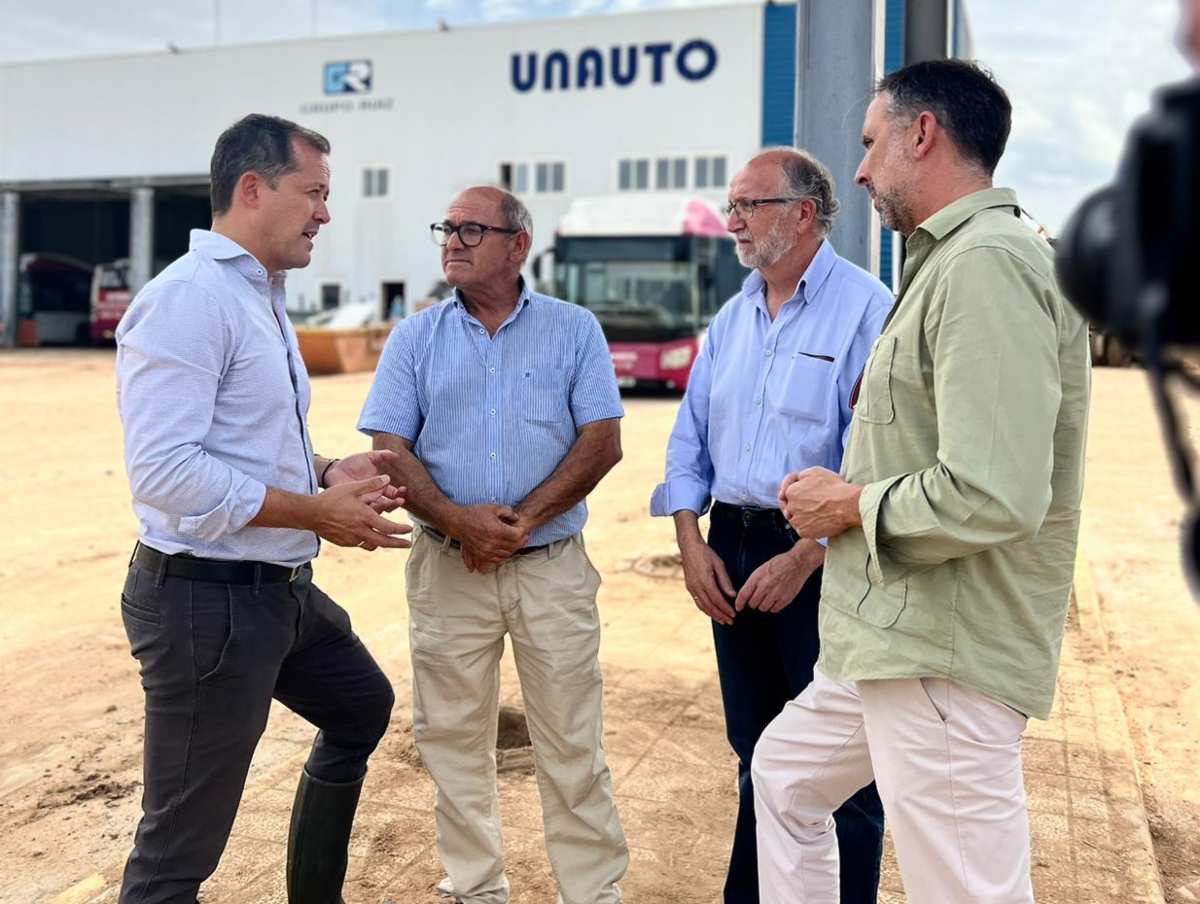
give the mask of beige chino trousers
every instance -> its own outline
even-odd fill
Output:
[[[752,765],[757,827],[760,893],[763,904],[839,904],[838,853],[832,813],[849,795],[875,780],[891,831],[908,904],[1034,904],[1030,873],[1030,840],[1021,761],[1021,738],[1027,719],[1008,706],[980,692],[942,678],[835,681],[816,670],[813,682],[772,721],[756,745]]]
[[[581,535],[558,541],[543,550],[512,558],[489,574],[467,572],[458,549],[418,527],[407,567],[413,690],[414,738],[420,754],[437,787],[435,806],[438,851],[447,874],[438,891],[465,904],[504,904],[508,899],[497,792],[495,750],[499,701],[499,666],[507,633],[511,640],[533,747],[548,855],[563,904],[614,904],[622,899],[616,884],[628,866],[628,850],[613,802],[611,779],[602,748],[602,681],[597,657],[600,636],[596,597],[601,578],[587,557]]]

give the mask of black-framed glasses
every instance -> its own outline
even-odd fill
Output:
[[[495,232],[511,235],[517,234],[524,231],[518,228],[508,228],[470,222],[466,222],[458,225],[444,222],[430,224],[430,232],[433,242],[440,246],[445,246],[453,234],[458,233],[460,239],[465,246],[474,247],[479,245],[487,232]]]
[[[740,218],[747,221],[752,219],[758,208],[765,205],[793,203],[809,199],[804,197],[778,197],[774,198],[750,199],[741,199],[730,201],[720,209],[727,218],[736,211]]]

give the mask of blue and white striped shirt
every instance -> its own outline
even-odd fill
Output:
[[[366,434],[386,433],[407,439],[439,488],[457,505],[492,504],[516,506],[552,474],[576,441],[578,428],[593,421],[622,417],[623,413],[607,343],[597,320],[589,310],[524,289],[514,311],[492,337],[456,295],[399,323],[389,337],[357,427]],[[532,532],[529,545],[543,545],[578,533],[588,519],[584,501]]]
[[[893,302],[892,293],[873,276],[837,255],[828,240],[821,245],[791,297],[771,321],[766,304],[764,279],[756,269],[744,281],[742,290],[724,305],[712,322],[695,365],[668,444],[665,481],[652,492],[651,515],[665,516],[681,510],[706,512],[710,498],[737,506],[776,508],[778,487],[786,473],[817,465],[838,472],[852,413],[852,391]]]
[[[293,329],[286,316],[283,274],[273,279],[251,254],[227,237],[205,230],[191,231],[189,252],[174,262],[140,291],[117,327],[117,403],[124,430],[126,465],[142,542],[166,554],[186,553],[205,558],[264,561],[292,567],[316,557],[320,542],[312,531],[247,526],[263,505],[267,486],[300,494],[316,493],[311,442],[305,421],[311,390]]]

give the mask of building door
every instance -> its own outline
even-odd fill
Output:
[[[406,313],[406,303],[405,282],[401,281],[382,282],[380,319],[386,321],[402,319]]]

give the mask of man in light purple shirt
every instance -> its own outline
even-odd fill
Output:
[[[692,373],[667,450],[666,480],[653,491],[651,515],[673,515],[688,590],[699,609],[711,618],[729,741],[739,760],[739,809],[724,896],[725,904],[755,904],[759,901],[751,762],[755,743],[768,723],[811,682],[818,651],[817,613],[824,548],[818,541],[798,539],[778,509],[778,489],[787,473],[816,465],[837,471],[850,421],[855,384],[892,303],[892,295],[876,278],[839,257],[825,238],[837,212],[832,179],[825,167],[806,153],[779,147],[756,156],[735,176],[730,186],[727,229],[736,237],[739,260],[754,271],[713,320]],[[876,901],[884,819],[874,784],[851,799],[835,814],[842,855],[842,903],[853,904]],[[697,522],[713,502],[707,544]]]
[[[381,472],[392,453],[369,452],[331,460],[314,454],[306,422],[310,386],[285,306],[283,272],[308,265],[317,231],[328,222],[329,144],[321,135],[282,119],[251,114],[222,133],[212,159],[213,230],[192,232],[190,250],[141,290],[117,329],[118,406],[124,430],[125,459],[140,531],[121,597],[122,616],[146,697],[143,814],[122,883],[120,904],[194,904],[200,884],[214,871],[229,836],[253,753],[275,698],[320,728],[301,777],[288,840],[287,887],[290,904],[336,904],[340,899],[350,831],[368,758],[387,727],[394,698],[390,684],[351,628],[348,614],[313,583],[311,565],[322,538],[343,546],[407,548],[407,527],[381,517],[404,500]]]

